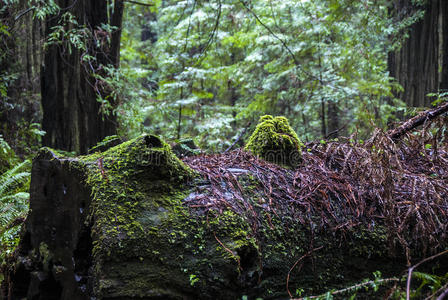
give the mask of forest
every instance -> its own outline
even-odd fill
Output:
[[[448,299],[448,0],[4,0],[0,2],[0,300],[102,299]]]

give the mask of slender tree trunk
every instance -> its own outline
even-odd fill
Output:
[[[108,24],[107,11],[107,0],[79,0],[75,2],[67,0],[58,0],[57,4],[62,7],[70,8],[66,11],[72,13],[80,26],[86,26],[90,31],[95,39],[88,48],[89,54],[95,57],[96,61],[90,64],[82,63],[82,56],[86,54],[72,46],[70,52],[67,46],[61,45],[50,45],[45,53],[44,64],[41,73],[41,82],[43,117],[43,128],[46,132],[43,142],[44,145],[69,151],[75,151],[82,154],[86,153],[88,149],[107,136],[115,134],[117,126],[116,117],[112,112],[106,115],[101,113],[101,107],[97,99],[98,95],[104,96],[108,93],[101,89],[91,74],[95,72],[101,72],[100,64],[111,64],[117,67],[119,56],[119,39],[120,33],[113,34],[111,46],[107,47],[107,38],[103,37],[108,34],[100,28],[101,24]],[[52,31],[52,27],[59,23],[61,15],[51,16],[47,19],[46,36]],[[114,15],[119,13],[116,9],[112,18],[116,24],[114,26],[120,25],[122,15]],[[115,6],[122,10],[122,6],[117,1]],[[98,49],[97,44],[102,44]]]
[[[326,116],[326,108],[325,101],[322,97],[321,102],[321,133],[324,138],[327,134]]]
[[[339,119],[340,111],[337,103],[333,101],[329,101],[328,103],[328,107],[327,111],[328,115],[328,132],[327,136],[333,138],[335,138],[340,135],[339,134],[340,124]]]
[[[121,38],[122,28],[121,29],[122,24],[124,8],[124,4],[123,0],[114,0],[114,9],[111,20],[111,25],[118,28],[112,33],[111,48],[111,53],[110,55],[116,67],[120,66],[119,65],[120,59],[120,42]]]
[[[151,43],[155,43],[157,41],[158,35],[157,37],[157,32],[154,27],[149,24],[157,20],[157,14],[150,11],[149,11],[144,14],[144,22],[142,25],[141,37],[141,41],[145,41],[149,40]]]

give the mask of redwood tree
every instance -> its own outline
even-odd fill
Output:
[[[390,55],[389,60],[389,68],[391,75],[397,79],[404,89],[398,96],[411,106],[429,106],[432,100],[425,95],[432,93],[448,89],[448,1],[444,0],[434,0],[420,1],[418,5],[409,0],[395,0],[394,5],[394,13],[398,20],[419,9],[423,9],[425,13],[423,18],[411,26],[409,33],[409,37],[403,44],[400,50]]]
[[[67,46],[66,41],[62,36],[58,42],[49,43],[45,53],[44,62],[41,74],[41,83],[43,118],[42,126],[46,133],[43,144],[54,148],[77,152],[83,154],[92,146],[105,137],[116,133],[117,125],[116,117],[110,109],[108,114],[104,114],[100,104],[97,100],[99,96],[106,97],[108,92],[101,83],[94,77],[94,73],[102,75],[103,65],[110,65],[119,66],[119,51],[123,5],[122,0],[116,0],[112,10],[108,17],[108,1],[104,0],[57,0],[60,9],[57,15],[48,16],[46,23],[46,36],[48,36],[58,28],[54,26],[62,26],[66,32],[77,27],[83,29],[80,38],[85,40],[85,47]],[[71,14],[76,22],[63,23],[62,19],[67,12]],[[113,26],[112,31],[108,31],[104,24]],[[91,57],[87,62],[86,57]]]

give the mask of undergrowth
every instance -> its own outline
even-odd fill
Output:
[[[0,267],[5,261],[6,257],[13,252],[19,241],[19,231],[28,211],[30,172],[31,164],[30,160],[18,161],[8,144],[3,139],[0,145],[0,153],[9,153],[3,157],[4,165],[10,166],[10,169],[0,173]],[[0,276],[0,282],[4,279]]]

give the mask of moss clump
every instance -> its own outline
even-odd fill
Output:
[[[282,165],[286,165],[294,167],[298,165],[302,160],[301,153],[301,148],[302,144],[294,130],[290,127],[288,120],[284,117],[273,117],[270,115],[266,115],[261,117],[257,126],[254,132],[251,136],[245,148],[254,154],[268,161]]]
[[[109,256],[121,257],[135,254],[126,247],[130,245],[132,249],[141,249],[132,245],[134,241],[145,237],[147,229],[160,218],[165,215],[163,211],[179,204],[188,194],[184,184],[195,177],[196,173],[188,167],[173,154],[169,145],[156,136],[150,135],[146,135],[121,144],[101,153],[96,153],[81,158],[87,165],[86,170],[87,174],[86,183],[92,190],[91,218],[95,224],[91,230],[95,239],[93,251],[94,257]],[[73,162],[72,165],[73,169],[77,167]]]

